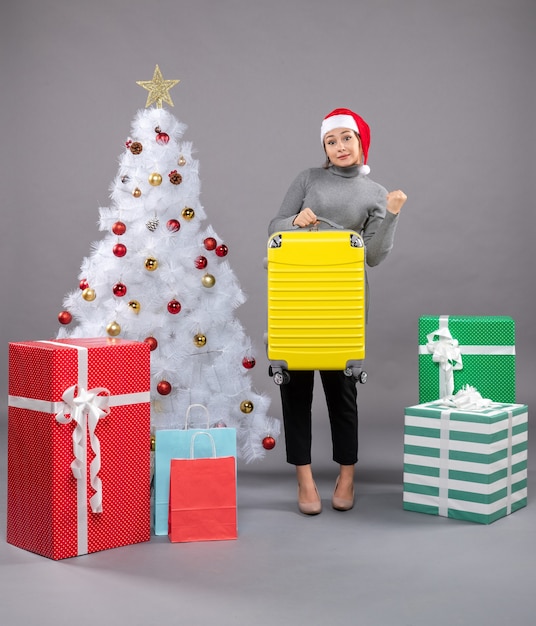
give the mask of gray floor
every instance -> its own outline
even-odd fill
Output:
[[[322,514],[313,518],[300,515],[296,508],[294,479],[290,466],[271,461],[239,469],[239,537],[237,541],[178,544],[170,544],[166,537],[153,537],[151,542],[55,562],[6,544],[4,540],[0,543],[0,624],[4,626],[123,625],[169,624],[208,625],[255,625],[282,624],[307,625],[357,624],[361,626],[504,625],[528,626],[535,623],[536,504],[529,499],[529,506],[488,526],[480,525],[402,511],[400,434],[370,428],[365,432],[366,448],[358,472],[358,499],[356,509],[346,513],[334,512],[329,505],[336,469],[325,465],[316,477],[325,506]],[[1,420],[1,533],[5,538],[5,420]],[[534,463],[530,463],[529,489],[535,478]]]

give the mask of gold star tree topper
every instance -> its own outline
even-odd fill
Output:
[[[172,106],[174,106],[173,102],[169,94],[170,89],[180,82],[179,80],[165,80],[157,64],[154,71],[153,77],[151,81],[136,81],[136,83],[148,91],[149,91],[145,107],[148,107],[155,102],[157,108],[162,108],[162,103],[163,101]]]

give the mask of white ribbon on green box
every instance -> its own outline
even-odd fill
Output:
[[[465,344],[452,334],[449,324],[449,314],[437,316],[438,328],[432,332],[426,334],[426,343],[419,344],[419,355],[431,355],[432,361],[438,364],[439,390],[437,397],[420,397],[420,402],[430,401],[435,399],[446,398],[454,392],[455,382],[454,372],[464,370],[463,355],[480,356],[515,356],[515,344]],[[486,318],[466,317],[467,321],[484,319],[485,320],[504,320],[513,323],[509,318]],[[508,398],[492,398],[496,401],[514,402],[515,397]],[[510,375],[514,378],[511,382],[515,388],[515,370]],[[478,380],[469,380],[470,384],[476,384]]]
[[[460,348],[456,339],[453,339],[448,327],[440,327],[437,330],[427,335],[427,341],[426,348],[428,352],[432,354],[433,361],[439,364],[439,388],[440,397],[443,398],[450,396],[454,390],[454,371],[462,369],[463,365]]]
[[[450,437],[450,416],[453,411],[480,411],[491,406],[491,401],[480,394],[474,387],[466,386],[458,392],[443,399],[440,404],[450,407],[441,411],[440,424],[440,464],[439,487],[439,515],[448,517],[449,483],[449,459]],[[506,498],[507,514],[511,513],[512,493],[512,423],[513,415],[512,411],[508,409],[507,429],[508,433],[507,442],[507,493]]]
[[[439,494],[438,515],[448,517],[449,503],[449,467],[450,417],[453,409],[448,409],[441,412],[440,423],[440,457]],[[507,464],[506,469],[507,473],[506,484],[506,514],[509,515],[512,510],[512,425],[513,413],[509,409],[507,423]]]
[[[89,500],[92,513],[102,513],[102,481],[98,475],[101,465],[100,443],[95,431],[98,421],[108,416],[111,407],[150,402],[150,391],[110,396],[109,390],[103,387],[88,389],[88,348],[71,344],[51,341],[38,341],[64,348],[72,348],[78,351],[77,383],[67,388],[62,395],[62,401],[56,402],[9,395],[8,406],[40,412],[54,414],[58,423],[65,424],[74,421],[76,425],[72,433],[74,458],[71,464],[71,469],[77,485],[77,555],[88,554],[87,447],[86,431],[89,433],[90,444],[94,457],[90,464],[90,484],[95,492]]]

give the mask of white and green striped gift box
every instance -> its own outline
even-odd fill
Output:
[[[439,400],[406,408],[404,427],[404,468],[403,509],[412,511],[488,524],[527,505],[527,473],[528,407],[522,404],[493,403],[486,409],[472,411],[449,408]]]

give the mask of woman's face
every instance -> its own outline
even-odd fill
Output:
[[[362,152],[360,140],[358,136],[353,130],[345,128],[337,128],[328,132],[324,138],[324,147],[329,161],[334,165],[341,167],[347,167],[362,163]]]

